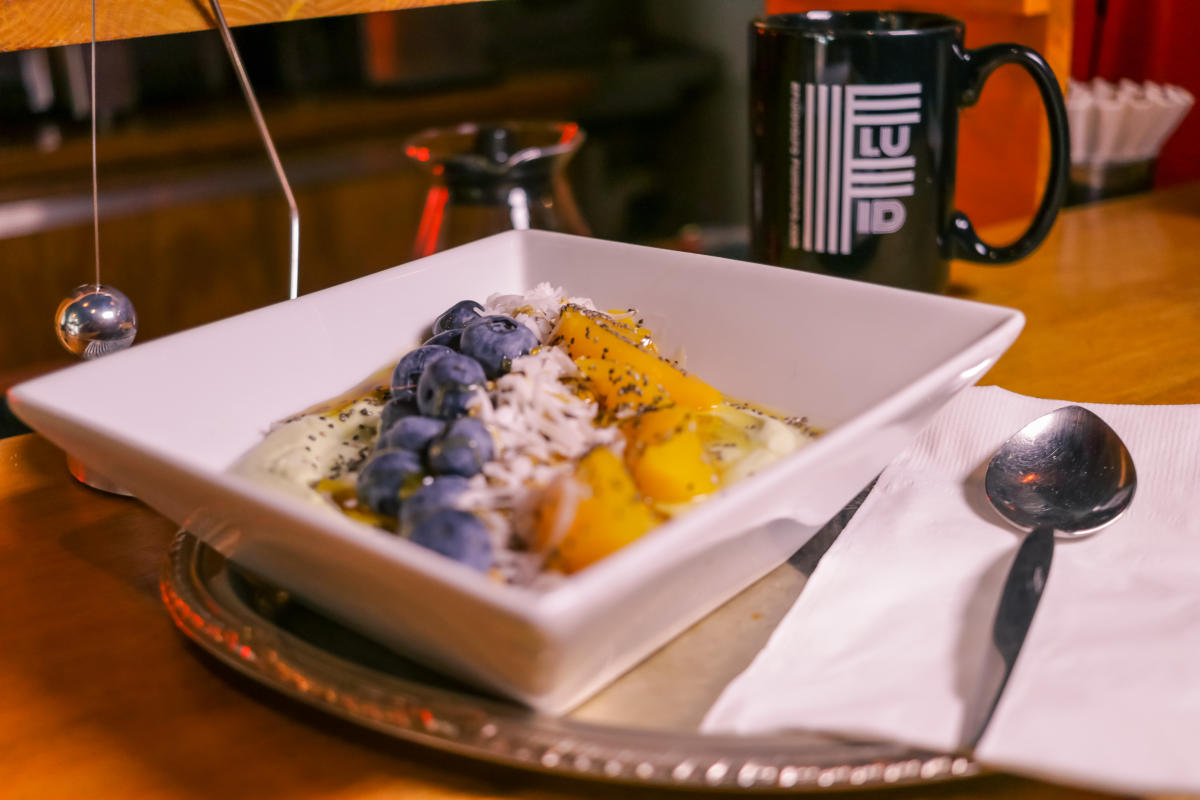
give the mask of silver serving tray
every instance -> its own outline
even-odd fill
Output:
[[[770,736],[705,735],[699,732],[700,720],[727,683],[747,666],[801,591],[818,560],[860,503],[866,491],[788,562],[718,609],[576,710],[563,717],[546,717],[457,683],[343,627],[263,581],[240,570],[189,533],[181,531],[175,539],[160,582],[164,602],[179,630],[215,657],[266,686],[335,715],[395,737],[484,760],[575,777],[657,786],[739,789],[745,791],[813,791],[915,784],[980,774],[980,768],[968,758],[922,750],[895,743],[847,740],[817,733],[795,732]]]

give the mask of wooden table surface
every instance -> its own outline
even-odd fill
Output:
[[[102,495],[71,482],[59,451],[35,434],[0,441],[0,796],[7,798],[254,798],[258,800],[507,797],[530,799],[687,796],[674,792],[629,789],[539,775],[473,761],[374,735],[284,700],[223,668],[175,632],[159,600],[157,578],[174,525],[135,501]],[[983,381],[1025,393],[1084,401],[1168,403],[1200,403],[1200,184],[1066,212],[1046,244],[1026,262],[1004,269],[955,265],[952,294],[1021,308],[1029,317],[1024,335]],[[1099,795],[1008,776],[994,775],[927,787],[853,795],[857,798],[1085,798]]]

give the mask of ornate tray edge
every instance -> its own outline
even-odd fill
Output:
[[[182,529],[174,539],[160,577],[160,595],[177,629],[211,655],[241,673],[277,691],[326,712],[396,738],[500,764],[566,776],[646,786],[747,791],[817,791],[911,785],[976,776],[984,771],[968,758],[883,743],[841,764],[813,763],[783,737],[736,737],[616,728],[542,716],[515,707],[425,685],[372,670],[322,650],[282,630],[267,626],[244,609],[231,609],[211,593],[198,568],[207,546]]]

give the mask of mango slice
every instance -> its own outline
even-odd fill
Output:
[[[588,387],[609,414],[620,416],[666,405],[673,405],[673,401],[660,384],[652,383],[648,378],[625,363],[606,359],[584,357],[575,359],[577,366],[588,381]]]
[[[657,354],[657,348],[653,340],[651,331],[647,328],[630,319],[618,317],[613,317],[612,324],[628,339],[644,350]],[[609,315],[628,313],[624,310],[612,310]]]
[[[536,543],[540,550],[550,550],[547,565],[569,573],[576,572],[637,539],[657,523],[658,519],[642,500],[624,463],[608,448],[598,446],[581,459],[572,475],[551,487],[535,518]],[[559,533],[565,519],[571,519],[565,532]]]
[[[694,432],[680,434],[661,444],[647,446],[632,464],[632,471],[636,484],[643,494],[655,501],[669,503],[685,502],[701,495],[710,493],[718,487],[717,474],[704,458],[704,451],[698,435]]]
[[[621,426],[628,440],[627,459],[637,487],[647,497],[657,502],[670,503],[684,502],[713,491],[719,486],[719,478],[706,455],[698,429],[697,413],[677,406],[645,412]]]
[[[646,445],[662,443],[679,433],[698,431],[698,420],[695,412],[680,406],[673,405],[647,411],[623,423],[621,429],[630,446],[626,453],[635,453]]]
[[[591,358],[622,364],[630,372],[645,380],[637,380],[643,388],[652,387],[666,394],[677,404],[696,409],[713,409],[721,400],[721,393],[698,378],[685,372],[672,363],[640,347],[626,335],[631,331],[627,328],[610,323],[607,318],[574,306],[566,306],[562,311],[556,337],[566,348],[572,359]],[[642,404],[640,398],[621,394],[612,398],[597,392],[606,401],[613,400],[617,404],[653,405],[653,403]],[[632,384],[624,380],[614,386],[621,387]]]

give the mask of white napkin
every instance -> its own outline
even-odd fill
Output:
[[[982,484],[987,460],[1008,436],[1035,418],[1066,403],[1025,397],[996,388],[971,388],[946,407],[914,445],[888,467],[864,504],[820,563],[801,596],[748,669],[727,687],[705,719],[704,730],[751,734],[798,728],[897,740],[941,751],[960,747],[966,704],[974,702],[1002,584],[1021,537],[988,506]],[[984,765],[1066,783],[1127,792],[1200,792],[1200,406],[1127,406],[1086,404],[1123,438],[1133,455],[1139,483],[1131,509],[1114,524],[1091,537],[1057,545],[1047,587],[1009,685],[975,756]]]

